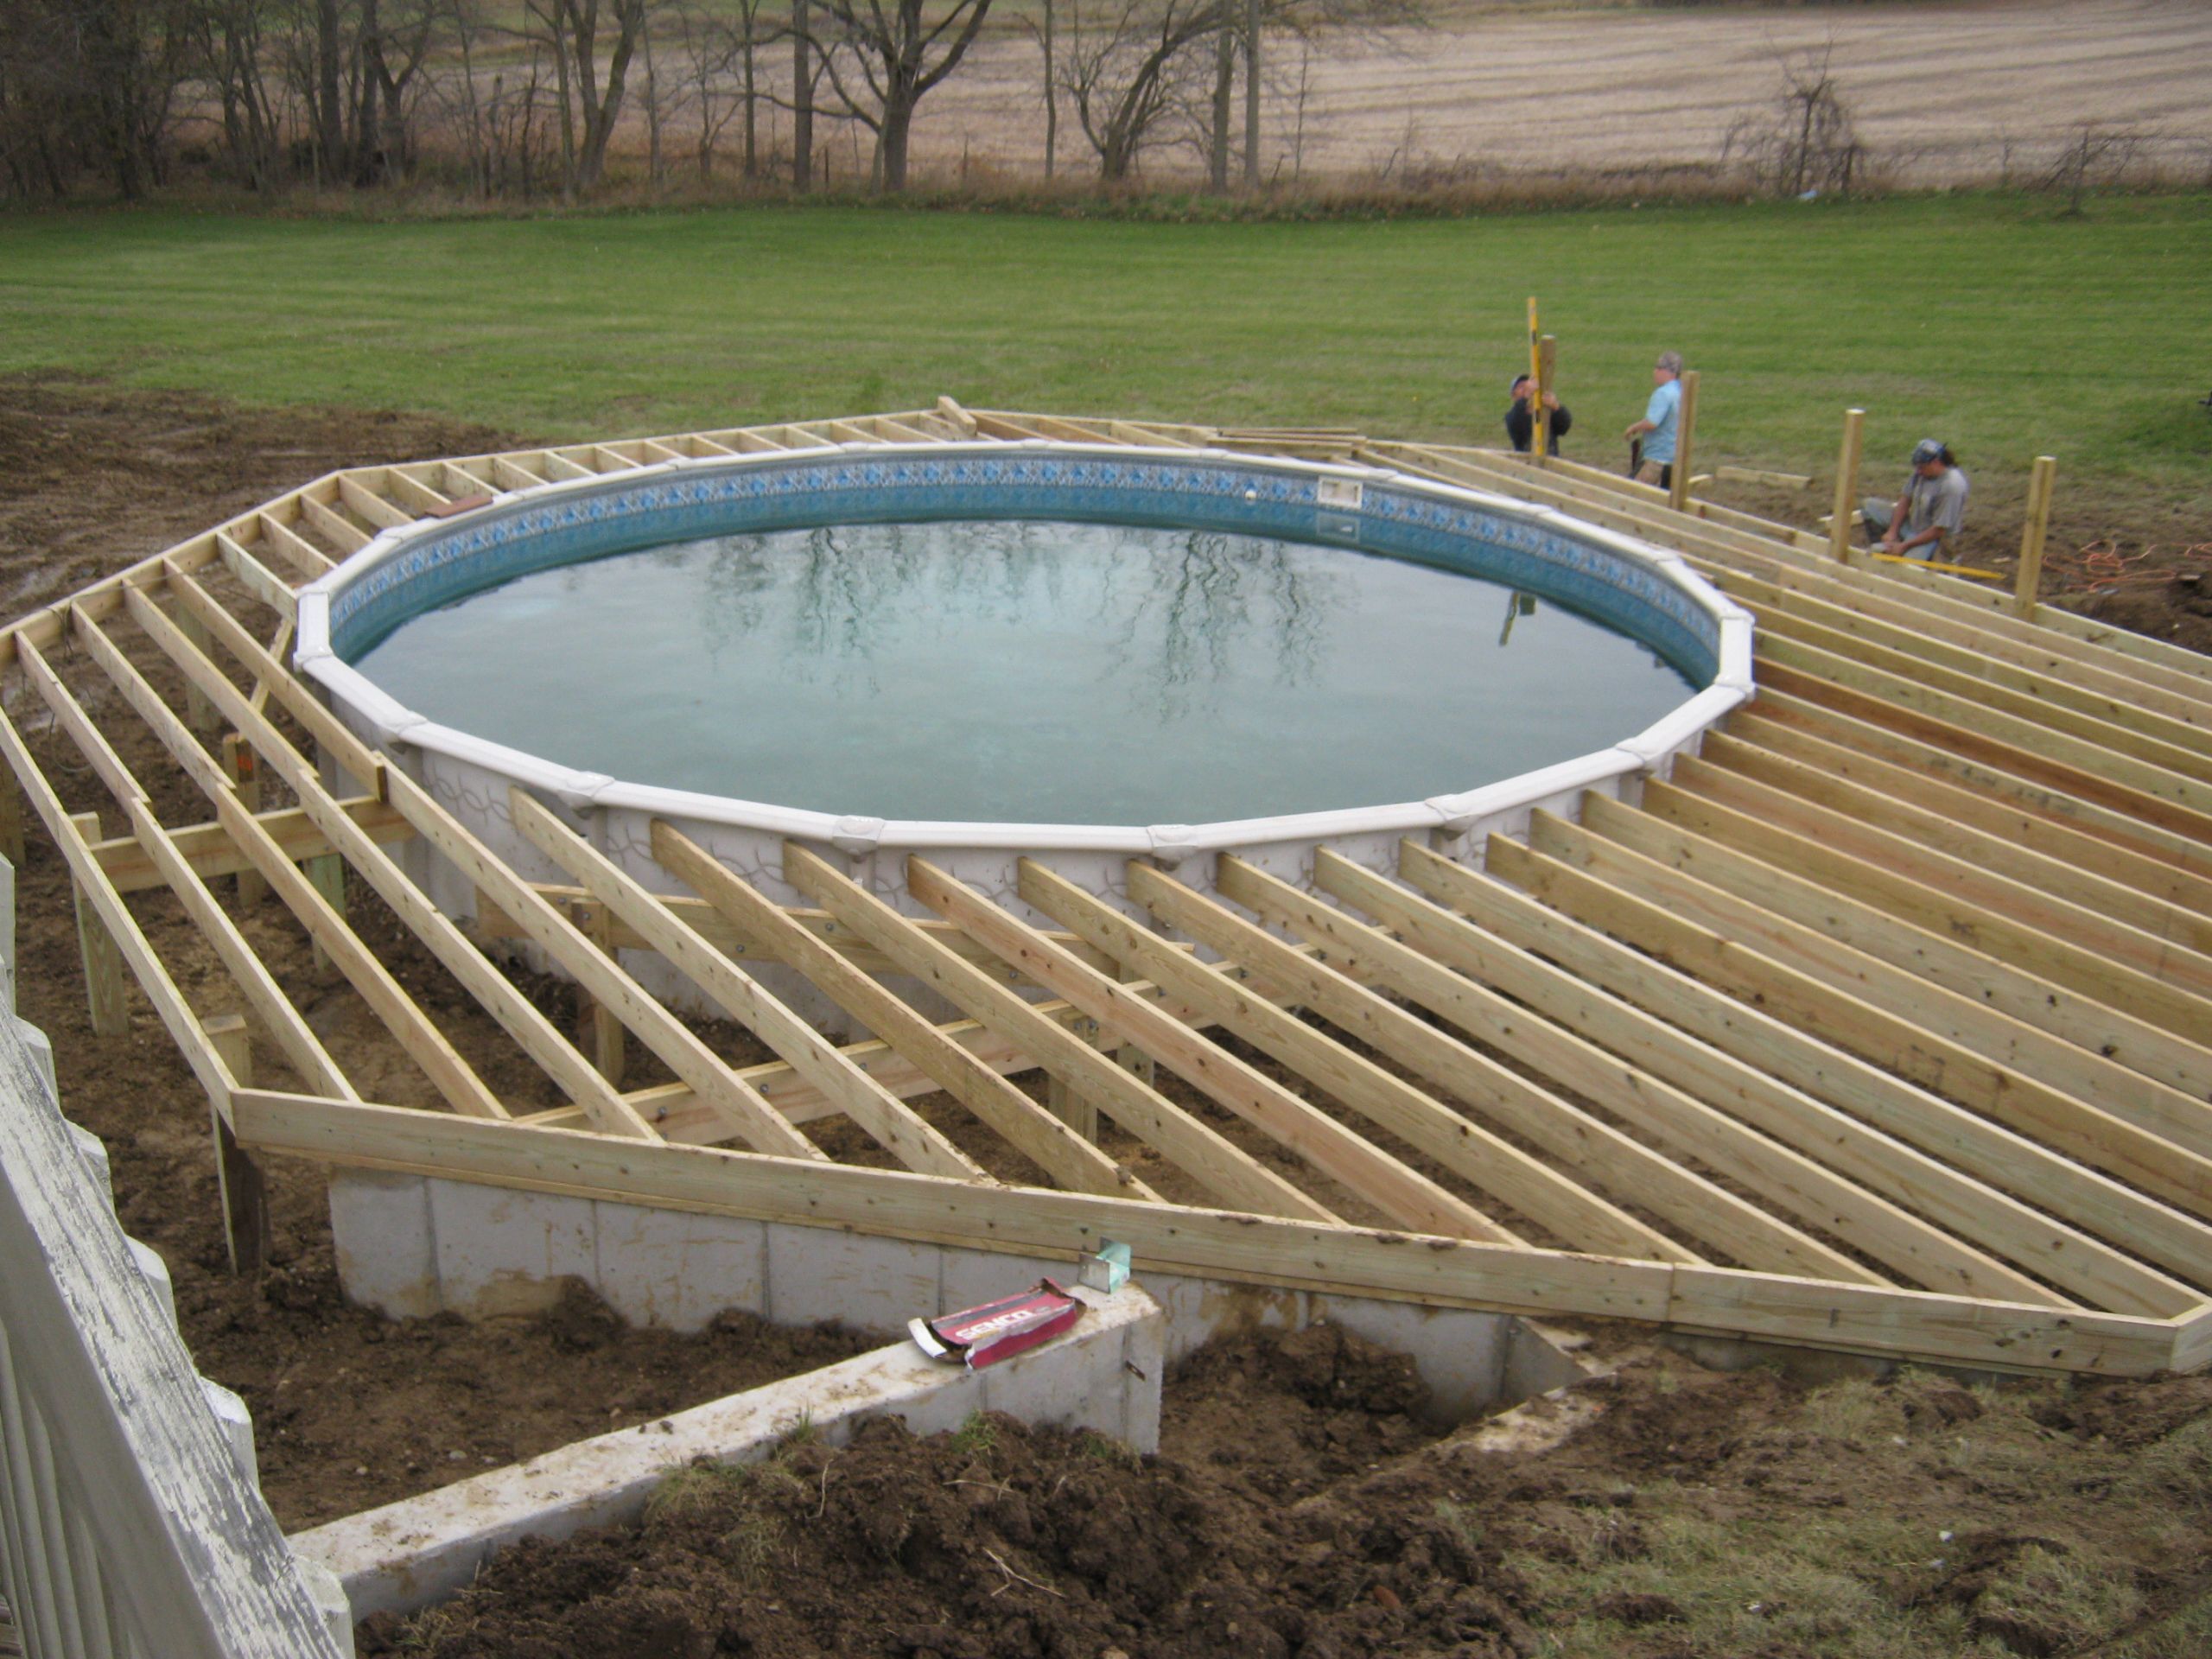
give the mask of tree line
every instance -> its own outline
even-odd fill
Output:
[[[914,121],[925,99],[961,70],[991,18],[994,0],[0,0],[0,194],[35,201],[105,191],[135,200],[193,170],[260,194],[304,187],[372,190],[430,178],[484,195],[587,197],[608,180],[611,153],[637,153],[656,181],[683,170],[808,190],[832,182],[833,132],[858,137],[868,185],[889,192],[909,187]],[[1199,155],[1215,189],[1262,181],[1262,104],[1270,98],[1304,102],[1303,72],[1279,50],[1328,33],[1416,21],[1424,0],[1002,0],[996,33],[1033,53],[1046,176],[1086,168],[1109,183],[1132,178],[1149,156],[1171,148]]]

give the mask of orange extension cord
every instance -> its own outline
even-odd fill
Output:
[[[2101,594],[2169,582],[2180,574],[2212,568],[2212,541],[2176,547],[2149,543],[2135,554],[2123,553],[2116,539],[2103,537],[2074,550],[2050,549],[2044,562],[2047,578],[2056,576],[2060,591]],[[2158,563],[2150,563],[2158,555]]]

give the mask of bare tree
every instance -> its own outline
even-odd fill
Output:
[[[1234,152],[1235,71],[1241,55],[1245,79],[1243,176],[1249,188],[1259,179],[1261,99],[1269,88],[1258,42],[1269,29],[1307,42],[1325,32],[1332,36],[1424,21],[1427,0],[1108,0],[1087,14],[1072,0],[1061,83],[1076,106],[1079,122],[1099,156],[1101,177],[1113,181],[1128,177],[1142,152],[1175,132],[1192,138],[1205,159],[1211,185],[1225,191]]]
[[[2080,216],[2087,194],[2095,184],[2118,178],[2133,162],[2145,141],[2143,134],[2132,129],[2107,128],[2094,123],[2084,123],[2040,181],[2043,189],[2067,195],[2066,216]]]
[[[554,64],[566,194],[571,198],[595,188],[603,178],[608,144],[622,108],[630,67],[649,16],[649,0],[524,0],[532,34],[549,48]]]
[[[432,46],[440,14],[433,0],[395,0],[388,15],[383,0],[360,0],[356,37],[355,111],[351,137],[357,183],[391,182],[406,175],[413,143],[408,113],[417,76]]]
[[[1041,57],[1041,90],[1046,115],[1044,176],[1050,181],[1056,173],[1058,120],[1058,83],[1056,67],[1056,0],[1043,0],[1039,16],[1024,16],[1020,21],[1039,44]]]
[[[211,91],[219,106],[226,149],[233,175],[251,189],[265,192],[274,185],[282,159],[282,126],[267,72],[270,54],[265,32],[266,10],[263,0],[208,0],[194,14],[194,73]]]
[[[1162,121],[1176,108],[1195,69],[1189,48],[1224,31],[1234,0],[1109,0],[1086,16],[1079,3],[1071,5],[1069,41],[1064,55],[1063,86],[1069,93],[1080,126],[1098,157],[1101,178],[1110,182],[1130,177],[1144,149],[1160,137]]]
[[[1833,41],[1821,47],[1778,59],[1783,84],[1772,105],[1764,111],[1738,118],[1723,139],[1722,161],[1739,156],[1757,187],[1778,195],[1798,196],[1815,190],[1848,191],[1864,168],[1866,156],[1831,66]]]
[[[684,106],[694,114],[692,154],[700,179],[710,178],[721,134],[750,99],[749,74],[741,78],[734,89],[730,84],[733,69],[741,60],[740,35],[749,20],[721,17],[697,5],[680,5],[674,14],[675,34],[685,85]]]
[[[992,0],[953,0],[932,20],[921,0],[814,0],[810,29],[826,78],[842,112],[876,135],[875,177],[881,188],[898,192],[906,186],[912,121],[920,99],[946,79],[965,57],[990,10]]]
[[[791,0],[791,30],[793,49],[792,81],[792,182],[795,189],[804,194],[812,183],[813,116],[818,69],[811,48],[811,10],[807,0]]]
[[[1217,194],[1227,191],[1230,157],[1230,117],[1233,103],[1237,41],[1235,33],[1224,25],[1216,34],[1215,64],[1211,113],[1206,136],[1209,188]]]

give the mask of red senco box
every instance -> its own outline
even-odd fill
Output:
[[[1036,1346],[1066,1330],[1081,1318],[1084,1306],[1048,1277],[1030,1289],[969,1309],[927,1319],[918,1318],[909,1320],[909,1332],[924,1352],[943,1362],[981,1370]]]

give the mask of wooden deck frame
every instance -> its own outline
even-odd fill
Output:
[[[241,1145],[348,1162],[1058,1255],[1110,1231],[1159,1268],[1459,1305],[1631,1317],[1699,1332],[2010,1369],[2134,1371],[2212,1361],[2212,669],[2176,651],[1930,576],[1828,558],[1827,537],[1559,462],[1329,432],[968,409],[945,397],[932,408],[337,471],[0,631],[0,652],[124,813],[119,838],[68,810],[20,731],[0,715],[0,754],[63,858],[93,930],[116,950]],[[1109,443],[1370,461],[1545,504],[1675,548],[1760,617],[1759,702],[1631,808],[1593,797],[1581,825],[1540,814],[1530,844],[1488,839],[1486,876],[1412,844],[1386,875],[1322,849],[1303,886],[1231,856],[1168,875],[1138,861],[1128,889],[1147,926],[1032,861],[1002,903],[915,861],[908,887],[940,915],[895,912],[817,849],[789,848],[785,872],[821,911],[776,905],[664,823],[652,839],[671,891],[613,866],[556,812],[518,792],[514,816],[575,886],[526,880],[334,717],[284,664],[293,590],[383,532],[480,496],[723,456],[943,440]],[[444,1111],[361,1103],[251,948],[212,880],[236,873],[263,881],[427,1077]],[[518,1112],[486,1086],[301,864],[335,857],[367,884],[571,1104]],[[251,1087],[223,1061],[124,899],[172,892],[303,1088]],[[623,1094],[483,954],[504,938],[534,943],[683,1079]],[[764,1065],[726,1061],[645,991],[610,948],[659,954],[779,1055]],[[1184,1077],[1302,1154],[1299,1185],[1102,1052],[1118,1047]],[[138,724],[213,816],[164,825],[111,735],[114,708]],[[1170,1203],[1077,1128],[1096,1107],[1235,1212]],[[841,1047],[807,1027],[753,973],[767,963],[793,969],[875,1033]],[[439,914],[391,853],[404,841],[458,871],[486,898],[474,938]],[[922,1097],[941,1090],[1053,1187],[997,1183]],[[846,1116],[908,1167],[858,1168],[826,1160],[797,1125]],[[297,803],[260,812],[216,754],[226,728]],[[932,1024],[882,981],[914,976],[971,1017]],[[80,653],[115,696],[94,708],[65,683],[56,652]],[[1495,1217],[1407,1161],[1432,1155],[1503,1207]],[[173,708],[123,631],[131,627],[182,680]],[[1520,1143],[1483,1127],[1504,1090],[1521,1101]],[[1042,1068],[1063,1118],[1011,1081]],[[1520,1217],[1575,1248],[1532,1249]],[[1332,1208],[1366,1206],[1382,1227],[1346,1224]],[[1209,1033],[1267,1054],[1263,1072]]]
[[[1642,947],[1694,965],[1700,976],[1783,1015],[1802,1028],[1973,1107],[2196,1214],[2212,1212],[2212,1163],[2094,1103],[1969,1045],[1958,1023],[1980,1011],[1965,999],[1926,984],[1883,974],[1871,959],[1828,944],[1789,963],[1734,941],[1732,924],[1750,912],[1703,883],[1679,878],[1663,865],[1547,817],[1530,848],[1493,838],[1488,863],[1520,886]],[[1841,984],[1855,969],[1897,995],[1877,1005]],[[2020,1024],[2015,1033],[1992,1027],[1991,1041],[2001,1045],[2007,1035],[2027,1044],[2039,1033]],[[1770,930],[1766,944],[1803,942],[1787,924]],[[1925,1022],[1937,1011],[1948,1020],[1940,1032]]]

